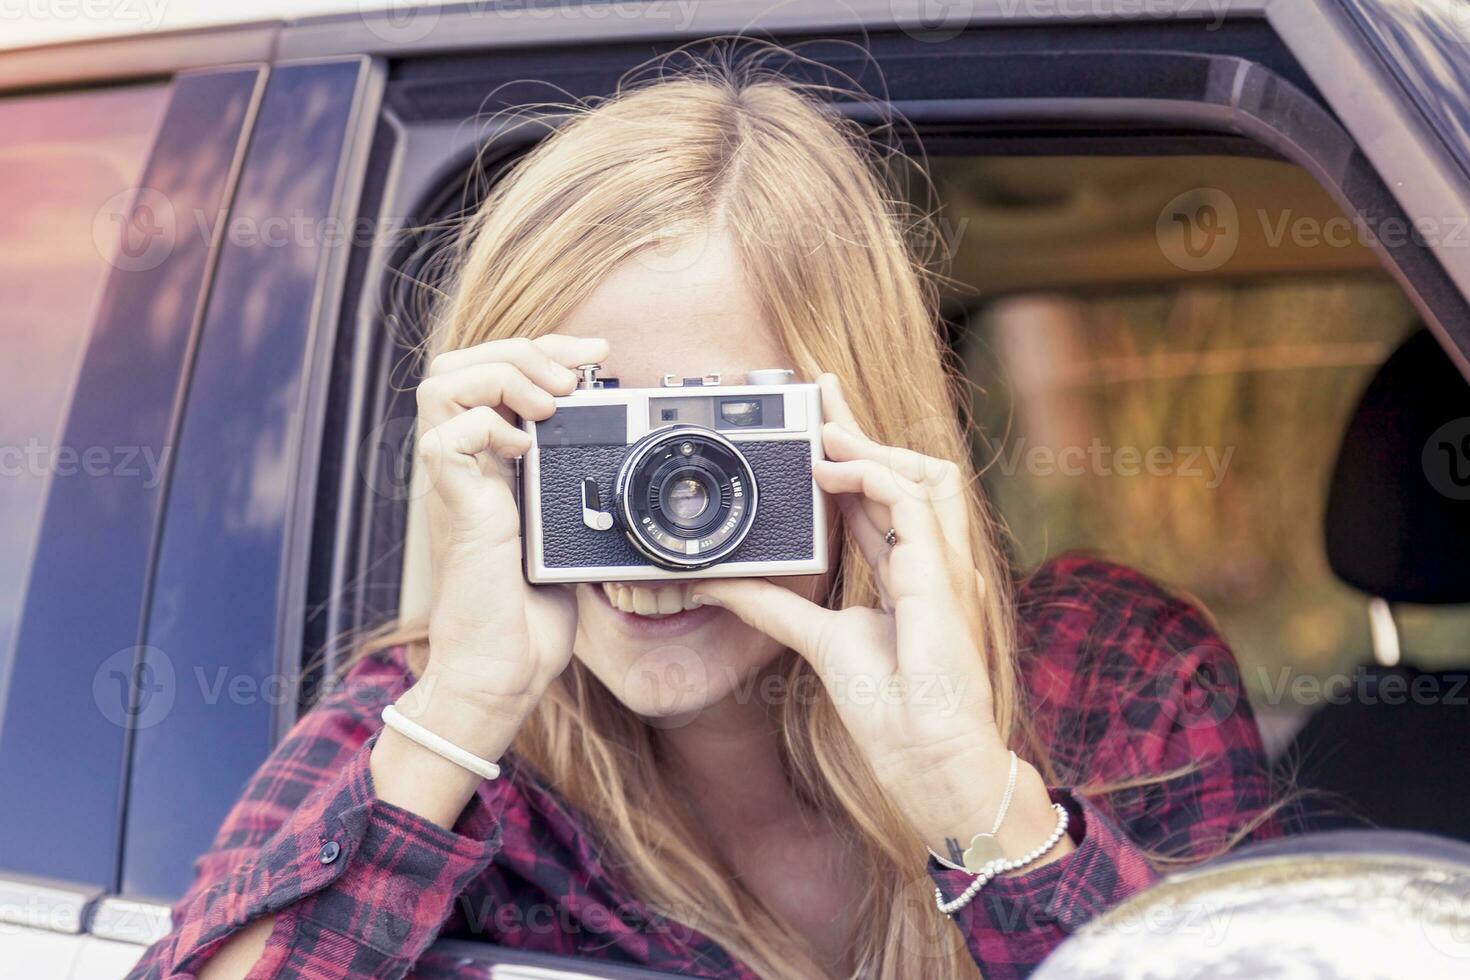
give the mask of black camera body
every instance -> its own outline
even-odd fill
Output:
[[[522,423],[534,442],[518,466],[526,577],[530,582],[661,581],[695,578],[818,574],[827,571],[827,516],[812,474],[812,462],[821,459],[821,408],[817,386],[790,382],[792,372],[783,369],[751,372],[745,385],[722,386],[717,375],[694,379],[666,377],[662,388],[622,389],[611,379],[597,378],[598,365],[584,365],[578,391],[558,399],[555,413],[547,421]]]

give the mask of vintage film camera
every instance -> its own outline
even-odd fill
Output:
[[[517,465],[526,577],[531,583],[554,583],[819,574],[828,568],[827,515],[812,476],[812,462],[821,459],[821,410],[818,386],[793,382],[790,369],[752,370],[743,385],[723,385],[718,374],[695,378],[664,377],[662,388],[622,389],[614,379],[599,378],[600,364],[580,365],[581,380],[574,394],[558,398],[555,414],[543,422],[522,422],[534,443]]]

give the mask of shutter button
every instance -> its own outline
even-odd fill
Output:
[[[341,846],[334,840],[323,844],[320,851],[320,860],[322,864],[329,864],[335,861],[341,853]]]

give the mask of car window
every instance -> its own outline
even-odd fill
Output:
[[[95,310],[109,272],[126,253],[114,252],[123,238],[113,216],[130,210],[120,202],[131,199],[164,106],[165,86],[140,87],[0,99],[0,362],[0,712],[32,553],[49,484],[126,448],[59,446]],[[146,238],[147,228],[133,228],[135,246]]]
[[[1212,612],[1235,651],[1270,746],[1313,705],[1295,693],[1373,661],[1366,596],[1336,577],[1327,560],[1323,521],[1331,475],[1347,423],[1373,372],[1422,321],[1369,248],[1373,232],[1349,221],[1303,170],[1264,158],[1180,157],[956,158],[935,161],[936,189],[945,207],[936,245],[946,249],[954,279],[944,297],[975,392],[977,460],[1023,571],[1065,551],[1088,550],[1136,567],[1197,598]],[[1398,615],[1403,645],[1424,668],[1462,660],[1465,610],[1415,607]]]

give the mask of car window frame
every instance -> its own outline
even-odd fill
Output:
[[[1096,99],[1016,100],[904,100],[893,106],[921,131],[961,123],[980,127],[974,138],[983,141],[985,125],[1022,124],[1048,115],[1055,121],[1086,119],[1097,126],[1132,123],[1245,140],[1309,171],[1349,214],[1364,208],[1409,217],[1377,168],[1380,161],[1364,154],[1332,105],[1320,92],[1309,94],[1270,69],[1248,59],[1214,55],[1210,85],[1195,98],[1114,99],[1105,104]],[[1374,245],[1387,272],[1395,278],[1430,323],[1439,324],[1442,341],[1451,335],[1443,324],[1466,320],[1470,305],[1431,250],[1410,244],[1388,248]],[[423,202],[446,191],[486,149],[481,135],[443,123],[433,138],[455,140],[454,149],[410,161],[416,174],[385,193],[385,199],[407,203],[402,213],[418,215]],[[391,563],[403,542],[389,533],[375,538],[370,534],[356,541],[355,570]],[[409,349],[391,344],[378,352],[379,373],[358,375],[357,383],[382,384]],[[374,446],[371,458],[359,456],[357,467],[339,466],[342,473],[381,465],[384,459],[407,460],[411,448],[407,444]],[[384,126],[395,134],[394,151],[402,162],[413,126],[385,111]],[[389,399],[373,402],[358,391],[352,404],[412,413],[411,400]],[[458,942],[448,949],[486,964],[500,961],[493,946],[478,950]],[[530,139],[499,133],[496,155],[522,152]],[[886,109],[853,105],[850,114],[869,123],[882,123]],[[342,606],[344,628],[364,630],[374,624],[353,618],[348,604]],[[360,337],[374,334],[371,311],[359,315]],[[367,297],[363,309],[392,305],[380,291]],[[392,251],[385,247],[361,260],[384,264]],[[401,516],[385,524],[400,533],[408,520]],[[363,428],[382,420],[380,414],[360,423]],[[340,574],[336,582],[348,581],[352,574]],[[400,425],[399,432],[411,433],[411,426]]]

